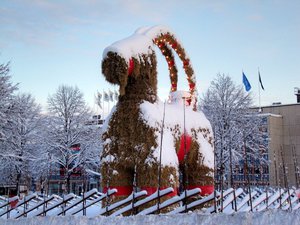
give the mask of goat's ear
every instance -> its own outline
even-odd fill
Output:
[[[128,74],[128,66],[125,59],[120,56],[116,53],[112,52],[108,52],[106,57],[103,59],[102,64],[102,72],[105,77],[107,81],[113,84],[117,84],[120,85],[120,95],[124,95],[125,93],[125,88],[127,84]]]

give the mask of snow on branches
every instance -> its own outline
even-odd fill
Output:
[[[216,78],[211,83],[211,85],[204,95],[200,106],[203,110],[203,111],[211,122],[215,137],[215,147],[216,167],[217,177],[222,177],[226,174],[230,174],[229,178],[229,182],[232,182],[232,175],[234,167],[240,163],[245,163],[246,158],[251,158],[252,160],[259,159],[261,163],[267,163],[262,159],[261,155],[265,148],[262,144],[262,134],[259,129],[261,125],[261,118],[253,111],[250,108],[252,104],[252,98],[250,94],[244,91],[242,87],[235,85],[231,78],[228,76],[218,74]]]

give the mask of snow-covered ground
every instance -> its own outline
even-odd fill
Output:
[[[268,210],[268,211],[251,213],[240,212],[232,215],[220,214],[222,213],[208,215],[206,214],[192,213],[172,215],[157,215],[141,216],[119,217],[106,217],[102,216],[91,218],[80,216],[70,216],[46,217],[24,218],[16,220],[12,219],[6,220],[0,220],[0,224],[7,225],[58,225],[105,225],[109,224],[120,225],[135,225],[139,224],[146,225],[173,225],[177,224],[192,225],[198,224],[205,225],[213,225],[217,224],[224,225],[236,225],[241,224],[246,225],[250,224],[265,225],[298,225],[300,220],[300,214],[299,210],[292,211],[272,210]]]

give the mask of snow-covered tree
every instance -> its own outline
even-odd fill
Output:
[[[233,166],[245,161],[245,157],[250,158],[248,156],[257,157],[261,149],[259,145],[261,142],[261,134],[259,130],[260,124],[260,117],[249,108],[252,106],[252,98],[250,93],[244,91],[243,87],[235,84],[229,76],[218,74],[216,78],[211,83],[201,102],[201,108],[209,119],[213,127],[215,138],[215,144],[216,178],[221,180],[219,184],[223,185],[223,179],[226,173],[230,187],[232,184]],[[248,165],[244,166],[247,170]]]
[[[12,120],[7,123],[6,127],[10,132],[11,135],[8,136],[4,145],[6,152],[5,154],[7,163],[3,169],[6,171],[5,176],[7,182],[15,183],[18,191],[19,191],[19,185],[22,178],[23,181],[29,180],[30,176],[30,171],[29,167],[40,155],[36,153],[38,144],[40,139],[38,135],[41,127],[40,110],[41,112],[40,106],[36,103],[34,98],[29,94],[18,94],[11,100],[10,105],[10,116]]]
[[[11,80],[11,78],[9,74],[10,70],[9,63],[5,64],[0,64],[0,144],[2,145],[3,142],[7,139],[10,134],[9,135],[9,131],[7,128],[7,123],[11,121],[12,121],[12,116],[10,111],[11,109],[11,104],[12,100],[14,97],[14,93],[17,89],[17,85],[14,85]]]
[[[80,168],[85,168],[93,164],[97,164],[99,158],[100,144],[99,145],[100,138],[99,127],[88,125],[86,124],[91,117],[91,113],[84,100],[83,95],[77,87],[61,85],[55,93],[48,98],[48,108],[49,114],[47,126],[47,133],[45,141],[49,147],[49,153],[54,163],[59,166],[63,174],[66,187],[65,191],[70,192],[70,184],[71,174]]]
[[[13,134],[10,128],[12,123],[14,123],[14,117],[12,105],[12,100],[13,102],[15,92],[17,89],[17,85],[14,85],[11,80],[9,63],[5,64],[0,64],[0,171],[2,175],[0,178],[0,181],[3,182],[4,178],[8,178],[5,172],[8,165],[10,165],[10,158],[15,156],[10,151],[8,141],[12,138]]]

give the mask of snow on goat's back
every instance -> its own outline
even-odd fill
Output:
[[[174,103],[166,103],[165,108],[165,114],[163,134],[162,149],[162,165],[172,165],[174,166],[178,165],[178,160],[175,149],[173,128],[178,125],[183,134],[184,122],[184,110],[182,104]],[[158,101],[153,104],[149,102],[145,101],[140,105],[141,112],[141,116],[145,123],[151,127],[158,128],[156,133],[158,146],[155,152],[158,158],[160,149],[161,137],[161,130],[163,117],[164,107],[164,102]],[[186,131],[188,135],[192,135],[191,130],[205,129],[210,131],[213,137],[211,125],[205,116],[201,111],[193,111],[192,106],[185,106],[185,125]],[[214,168],[214,152],[213,145],[209,143],[207,139],[202,135],[198,135],[198,139],[197,141],[200,147],[199,151],[204,157],[203,164],[208,167],[212,169]]]

